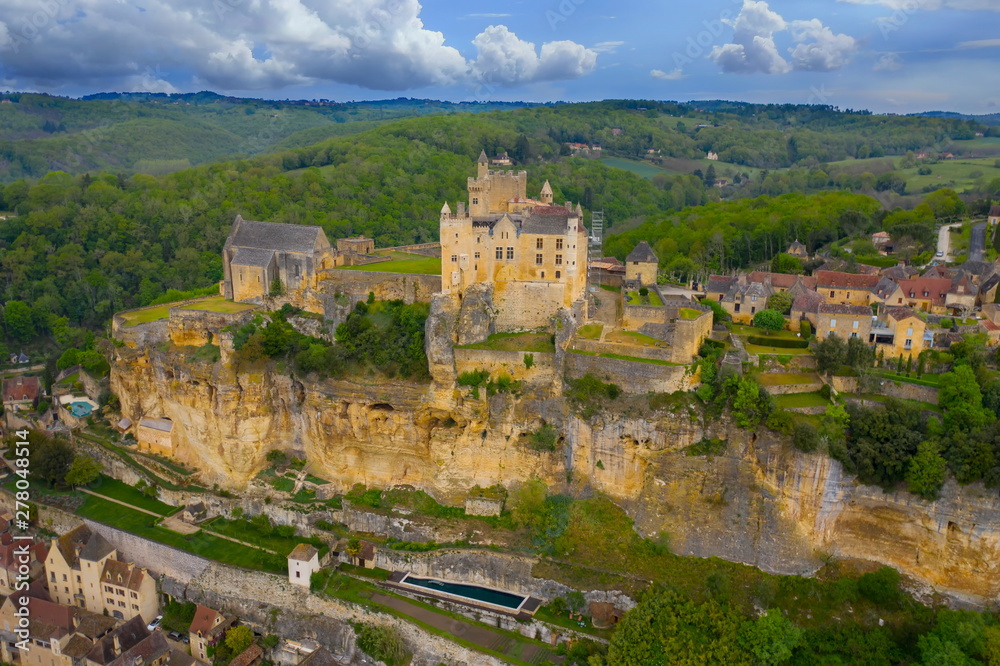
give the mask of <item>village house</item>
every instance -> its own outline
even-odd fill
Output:
[[[52,541],[45,564],[45,577],[52,600],[58,604],[74,606],[126,620],[139,616],[148,623],[158,613],[158,599],[154,580],[146,570],[117,561],[117,550],[103,536],[82,525]]]
[[[902,297],[896,296],[897,302],[887,302],[886,305],[893,306],[902,306],[934,314],[946,314],[948,310],[946,299],[948,292],[951,288],[952,281],[947,278],[934,278],[923,277],[906,280],[900,280],[898,284],[902,293]]]
[[[746,275],[740,275],[731,286],[729,290],[720,301],[723,307],[731,316],[734,322],[747,324],[751,322],[756,312],[765,309],[768,298],[774,293],[769,280],[762,282],[750,282]]]
[[[867,305],[871,302],[872,293],[879,281],[879,277],[874,275],[863,275],[830,271],[820,270],[816,272],[818,293],[829,303],[849,305]]]
[[[37,597],[17,595],[6,598],[0,608],[0,646],[0,658],[4,663],[37,666],[83,666],[96,640],[108,634],[117,623],[114,619],[77,608],[62,605]],[[18,625],[17,609],[25,604],[28,608],[29,647],[26,652],[17,647],[18,638],[13,632]]]
[[[787,254],[800,259],[808,259],[809,255],[807,247],[796,238],[786,251]]]
[[[626,281],[637,286],[644,286],[655,285],[658,271],[658,259],[648,243],[644,240],[639,242],[626,258],[625,264],[626,268]]]
[[[880,231],[872,234],[870,239],[873,245],[881,255],[887,255],[893,251],[893,245],[891,237],[889,233],[884,231]]]
[[[706,297],[720,303],[738,279],[734,276],[710,275],[705,287]]]
[[[817,281],[815,277],[759,271],[754,271],[748,274],[747,279],[749,282],[760,283],[768,283],[774,292],[782,292],[792,290],[796,285],[800,285],[806,289],[811,290],[816,290]]]
[[[211,659],[208,655],[208,648],[216,645],[224,636],[226,632],[233,624],[235,619],[224,615],[213,609],[199,604],[196,608],[196,612],[189,628],[189,637],[192,656],[202,662],[211,663]]]
[[[171,650],[162,631],[150,631],[142,618],[136,616],[96,641],[93,647],[87,655],[87,666],[161,666],[170,660]]]
[[[527,330],[547,326],[560,309],[574,309],[586,316],[586,276],[588,240],[581,207],[566,202],[565,206],[554,205],[552,187],[546,181],[537,199],[527,199],[527,172],[491,171],[484,151],[479,157],[477,177],[468,179],[468,206],[460,201],[455,212],[445,202],[440,215],[440,234],[442,250],[442,291],[460,302],[469,288],[485,286],[492,287],[497,329],[501,331]]]
[[[173,422],[168,418],[154,418],[148,417],[140,420],[135,432],[139,450],[166,456],[172,456],[174,451],[174,441]]]
[[[931,340],[925,340],[926,328],[926,323],[916,315],[912,309],[905,307],[886,308],[879,316],[877,321],[872,328],[872,338],[877,350],[882,352],[886,358],[895,358],[911,355],[916,358],[924,349]]]
[[[812,322],[817,339],[822,341],[833,334],[843,339],[858,338],[868,343],[872,326],[873,315],[870,307],[861,305],[848,305],[821,303],[817,309],[815,318]]]
[[[29,569],[28,574],[33,578],[38,577],[43,571],[45,561],[47,557],[47,545],[42,542],[29,543],[24,541],[16,542],[7,533],[5,543],[0,544],[0,595],[11,595],[15,590],[22,557],[19,550],[27,544],[28,550],[28,560]]]
[[[38,377],[34,376],[17,376],[3,381],[3,401],[4,407],[13,411],[24,409],[30,409],[43,394],[42,386]]]
[[[312,574],[320,571],[319,551],[311,544],[300,543],[287,555],[288,567],[288,578],[291,583],[308,588]]]
[[[1000,221],[1000,205],[995,204],[990,207],[988,214],[988,224],[992,227],[997,225]]]

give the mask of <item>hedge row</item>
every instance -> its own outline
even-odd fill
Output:
[[[808,347],[809,343],[805,340],[782,338],[760,337],[749,337],[748,342],[753,345],[773,347],[784,348],[802,349]]]

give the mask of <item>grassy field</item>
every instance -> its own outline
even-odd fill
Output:
[[[933,164],[920,165],[914,168],[904,169],[899,172],[907,178],[907,192],[913,193],[920,192],[926,187],[931,186],[938,188],[949,187],[961,192],[972,188],[976,180],[982,178],[988,181],[1000,176],[1000,170],[994,166],[996,157],[973,159],[957,159],[944,161]],[[917,172],[921,168],[930,169],[931,173],[927,175],[922,175]]]
[[[809,355],[813,352],[808,348],[798,349],[779,347],[763,346],[746,343],[744,346],[747,352],[751,354],[762,355]]]
[[[636,305],[662,307],[663,303],[658,294],[653,291],[649,291],[645,297],[641,296],[638,291],[628,291],[627,295],[629,299],[627,305]]]
[[[678,366],[683,365],[677,363],[655,359],[651,359],[611,353],[599,353],[583,351],[583,350],[570,349],[569,352],[577,354],[605,358],[658,365],[667,366]]]
[[[680,318],[686,320],[692,320],[696,319],[702,315],[702,311],[697,310],[692,308],[680,308],[678,311]]]
[[[817,392],[811,393],[804,393],[775,396],[774,399],[775,406],[782,409],[812,407],[825,407],[831,405],[830,401],[823,397]]]
[[[599,286],[603,290],[617,293],[621,293],[621,287],[617,286],[605,285],[603,284]]]
[[[497,351],[518,351],[548,353],[554,352],[555,348],[551,335],[546,333],[529,333],[500,333],[492,335],[484,342],[468,345],[463,345],[455,347],[462,349],[479,349]]]
[[[603,324],[587,324],[587,325],[580,327],[577,332],[578,336],[585,339],[596,340],[600,339],[601,334],[603,330]]]
[[[931,374],[925,374],[920,377],[902,375],[890,372],[883,372],[882,377],[887,380],[911,383],[936,388],[939,386],[939,376]]]
[[[801,339],[797,333],[792,331],[786,330],[771,332],[765,329],[757,328],[752,326],[739,324],[732,324],[730,328],[730,332],[735,335],[740,335],[750,337],[770,337],[784,339]]]
[[[203,299],[187,305],[181,306],[181,309],[196,310],[200,310],[226,314],[242,312],[255,306],[254,305],[245,303],[240,303],[229,300],[220,295]]]
[[[820,381],[816,374],[808,373],[765,373],[757,375],[758,383],[764,386],[779,386],[816,383]]]
[[[625,344],[647,346],[665,346],[665,343],[654,338],[641,333],[632,331],[617,330],[605,336],[605,341],[616,343]]]
[[[442,263],[440,258],[421,255],[395,252],[391,254],[393,260],[360,266],[342,267],[341,270],[349,270],[431,275],[441,275]]]
[[[133,487],[102,474],[96,482],[88,487],[92,491],[142,509],[156,513],[162,516],[169,516],[180,511],[180,507],[175,507],[164,503],[154,498],[145,495]]]
[[[311,543],[321,550],[321,556],[329,549],[319,538],[309,539],[295,536],[289,537],[282,537],[273,532],[265,535],[247,520],[228,520],[220,517],[212,520],[203,526],[211,531],[268,549],[285,556],[293,550],[301,542]]]
[[[286,571],[287,564],[284,557],[275,556],[258,549],[245,546],[202,532],[191,535],[181,535],[155,524],[158,519],[94,496],[88,496],[85,502],[76,512],[80,515],[185,551],[224,563],[281,574]]]
[[[133,326],[167,318],[171,304],[165,304],[156,306],[122,314],[126,326]]]

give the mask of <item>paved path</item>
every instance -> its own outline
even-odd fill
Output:
[[[943,253],[943,257],[934,257],[937,259],[947,262],[953,259],[950,254],[950,231],[951,225],[945,225],[939,228],[938,237],[937,251]]]
[[[97,497],[148,515],[153,516],[159,519],[164,517],[163,515],[129,504],[128,503],[90,490],[83,487],[77,487],[82,492]]]
[[[985,233],[986,223],[984,222],[973,226],[971,230],[968,261],[983,261],[985,252]]]
[[[371,597],[372,601],[390,608],[415,619],[482,647],[534,664],[548,660],[561,664],[561,658],[556,656],[553,652],[532,643],[518,641],[514,638],[485,627],[475,625],[432,611],[398,598],[374,592]]]

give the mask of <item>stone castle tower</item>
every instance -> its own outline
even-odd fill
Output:
[[[455,212],[446,202],[441,210],[442,290],[460,300],[467,289],[475,285],[492,286],[497,328],[502,331],[526,330],[546,326],[561,308],[576,309],[585,314],[586,267],[588,238],[580,205],[553,205],[553,189],[546,180],[537,199],[527,198],[527,172],[492,170],[484,150],[477,161],[477,176],[468,178],[468,202],[458,202]]]

